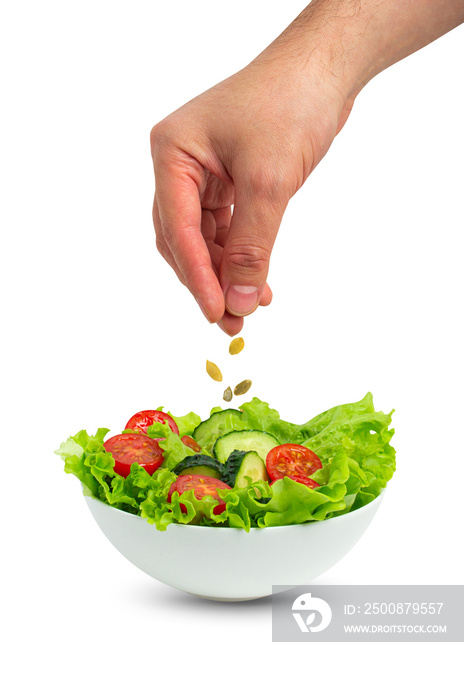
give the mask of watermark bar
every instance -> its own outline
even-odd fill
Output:
[[[272,609],[272,641],[279,642],[464,642],[464,585],[307,585],[289,588],[285,586],[273,586]]]

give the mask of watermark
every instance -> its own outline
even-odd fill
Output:
[[[354,642],[464,642],[464,585],[309,585],[289,588],[285,586],[273,586],[272,611],[272,640],[278,642],[331,642],[335,641]]]

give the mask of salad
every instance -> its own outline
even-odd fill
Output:
[[[109,429],[101,428],[93,436],[82,430],[62,444],[56,452],[65,462],[65,472],[75,475],[83,484],[84,495],[94,497],[111,506],[144,518],[159,530],[164,530],[172,523],[241,528],[248,532],[250,528],[298,524],[335,517],[364,506],[378,496],[395,472],[395,450],[390,444],[394,431],[390,427],[392,413],[375,412],[372,394],[368,393],[361,401],[334,407],[299,425],[282,419],[277,411],[256,397],[235,409],[213,408],[206,421],[193,412],[177,417],[161,409],[141,411],[130,418],[122,432],[105,440]]]

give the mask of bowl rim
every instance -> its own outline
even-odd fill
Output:
[[[171,523],[166,527],[177,529],[184,529],[188,527],[188,530],[192,530],[209,532],[213,531],[232,532],[242,532],[248,535],[252,532],[262,532],[272,530],[287,530],[290,528],[303,528],[309,526],[331,522],[333,522],[334,518],[330,518],[323,520],[315,520],[302,523],[296,523],[291,525],[269,526],[261,528],[259,527],[252,527],[248,532],[242,528],[222,527],[207,527],[196,524]],[[92,495],[83,494],[85,499],[96,501],[101,505],[119,513],[120,514],[129,518],[135,518],[153,527],[156,532],[166,532],[158,530],[154,524],[149,522],[142,516],[124,511],[100,500]],[[345,519],[355,515],[361,511],[372,508],[374,504],[380,504],[383,498],[386,489],[384,487],[378,496],[371,501],[360,508],[337,517],[335,520],[341,518]]]

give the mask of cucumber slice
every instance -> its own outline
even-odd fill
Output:
[[[215,478],[222,479],[222,475],[223,465],[217,460],[207,455],[199,454],[195,454],[187,457],[176,465],[173,470],[174,473],[178,475],[185,474],[199,474],[207,476],[211,476]]]
[[[190,474],[195,474],[212,477],[224,481],[223,476],[221,472],[214,468],[204,465],[199,465],[185,468],[179,472],[175,472],[180,476]]]
[[[193,437],[199,445],[208,452],[212,453],[214,445],[218,438],[232,431],[242,430],[247,427],[247,421],[243,416],[242,412],[235,409],[227,409],[222,411],[218,411],[212,414],[209,418],[198,425],[193,433]]]
[[[255,451],[265,463],[268,452],[279,443],[276,438],[268,433],[254,430],[242,430],[231,432],[217,439],[214,445],[214,455],[220,462],[225,463],[232,452],[236,450],[248,452]]]
[[[247,477],[251,478],[251,483],[261,480],[270,481],[263,460],[256,451],[251,451],[247,452],[238,450],[234,450],[229,456],[224,468],[225,478],[230,486],[235,486],[240,488],[248,486],[250,482]]]

